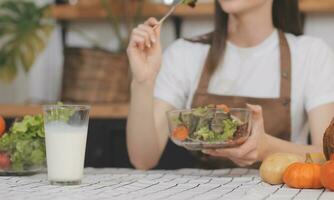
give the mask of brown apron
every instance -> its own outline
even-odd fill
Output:
[[[281,78],[280,85],[280,98],[257,98],[233,96],[216,95],[207,93],[211,76],[207,65],[204,66],[200,81],[192,103],[192,107],[197,107],[212,104],[225,104],[231,107],[245,107],[246,103],[258,105],[262,106],[266,133],[285,140],[290,140],[291,127],[290,112],[290,103],[291,81],[291,55],[288,43],[284,33],[282,31],[278,31],[279,35],[280,57]],[[205,168],[220,168],[235,167],[235,164],[228,160],[219,158],[210,157],[200,153],[198,167]]]

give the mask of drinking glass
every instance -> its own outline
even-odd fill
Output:
[[[89,113],[90,107],[85,105],[47,105],[43,107],[44,113],[44,123],[46,147],[48,181],[53,185],[74,185],[81,184],[83,173],[85,154],[89,117]]]

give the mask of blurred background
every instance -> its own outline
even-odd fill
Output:
[[[167,12],[172,0],[23,0],[0,0],[0,112],[9,122],[18,117],[28,114],[36,114],[41,113],[41,104],[59,101],[75,103],[83,103],[92,105],[91,120],[89,132],[86,161],[86,166],[105,167],[130,167],[125,146],[125,127],[129,97],[129,77],[128,64],[125,51],[130,30],[139,23],[151,16],[159,18]],[[212,28],[213,0],[200,0],[195,10],[181,5],[175,12],[164,24],[162,30],[162,42],[164,49],[176,39],[182,37],[190,37],[209,32]],[[334,0],[300,0],[305,34],[320,37],[334,49]],[[165,153],[158,168],[165,168],[192,167],[192,157],[185,151],[169,143]]]

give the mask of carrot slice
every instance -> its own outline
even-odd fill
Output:
[[[216,106],[217,109],[221,109],[225,111],[223,112],[229,112],[230,110],[228,106],[224,104],[218,104],[220,105],[216,105]]]
[[[175,139],[182,141],[186,140],[188,138],[189,132],[187,128],[183,126],[179,126],[181,127],[176,127],[173,132],[173,134],[172,134]]]

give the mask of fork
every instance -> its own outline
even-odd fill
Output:
[[[175,10],[177,7],[178,6],[181,4],[182,4],[182,0],[174,0],[172,5],[173,5],[169,11],[159,20],[158,24],[157,24],[153,27],[153,31],[154,30],[160,26]]]

